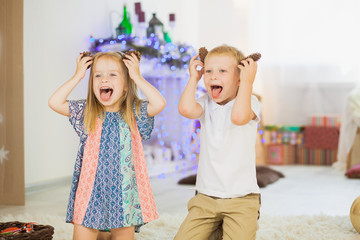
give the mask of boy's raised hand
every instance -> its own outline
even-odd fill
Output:
[[[76,60],[77,66],[75,74],[75,77],[79,79],[80,80],[85,77],[86,71],[93,62],[92,59],[92,57],[88,56],[83,57],[83,53],[81,53],[77,58]]]
[[[199,56],[199,52],[198,54],[191,58],[189,66],[190,78],[191,79],[193,78],[197,80],[198,81],[200,80],[204,72],[204,66],[203,62],[197,59]],[[201,69],[199,72],[197,69],[198,64],[200,67],[201,65]]]
[[[252,84],[254,82],[257,70],[257,64],[252,58],[248,58],[246,59],[241,61],[241,63],[245,66],[239,65],[238,64],[238,68],[240,69],[240,82],[248,82]]]

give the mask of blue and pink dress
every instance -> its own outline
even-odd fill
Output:
[[[147,117],[147,100],[141,103],[139,115],[134,113],[137,125],[136,131],[131,132],[129,127],[119,112],[106,112],[104,120],[97,118],[95,131],[89,134],[85,132],[83,123],[86,100],[69,101],[70,116],[69,120],[80,138],[80,144],[76,160],[66,219],[69,222],[100,230],[134,226],[137,228],[142,225],[158,218],[154,200],[148,177],[142,146],[142,140],[149,139],[154,125],[154,117]]]

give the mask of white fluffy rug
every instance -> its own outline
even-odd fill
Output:
[[[324,215],[310,216],[302,215],[304,216],[287,216],[283,217],[279,216],[261,216],[259,223],[259,231],[258,229],[256,240],[360,240],[360,234],[356,232],[351,223],[349,216],[328,216]],[[172,240],[185,216],[182,214],[162,214],[159,219],[146,225],[141,228],[141,233],[136,234],[136,240]],[[60,216],[40,215],[9,215],[5,216],[0,216],[0,222],[17,221],[27,222],[28,221],[34,221],[40,224],[55,226],[54,240],[68,240],[72,239],[72,232],[73,228],[71,224],[64,223],[64,217]]]

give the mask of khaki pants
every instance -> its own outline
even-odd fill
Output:
[[[250,194],[243,197],[226,199],[212,197],[201,194],[198,194],[188,201],[188,214],[181,226],[174,240],[206,240],[210,239],[215,240],[227,240],[231,239],[236,240],[255,240],[258,225],[257,221],[259,217],[260,201],[260,194]]]

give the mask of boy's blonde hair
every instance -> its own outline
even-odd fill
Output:
[[[141,101],[137,93],[138,92],[137,87],[133,80],[130,77],[127,68],[123,62],[123,59],[119,53],[115,52],[100,52],[95,54],[92,58],[93,62],[91,67],[89,81],[87,98],[84,116],[84,126],[88,133],[93,132],[96,126],[96,120],[99,116],[103,120],[105,116],[104,106],[98,101],[93,91],[94,67],[99,59],[105,57],[113,60],[119,63],[120,66],[124,75],[125,82],[124,91],[120,99],[120,113],[123,118],[130,128],[132,132],[136,125],[136,121],[133,114],[133,110],[134,102],[136,102],[136,114],[138,114],[140,107]]]
[[[243,58],[244,60],[244,56],[243,53],[234,47],[226,45],[222,45],[214,48],[210,51],[209,52],[206,57],[216,55],[227,55],[235,58],[235,59],[238,65]]]

